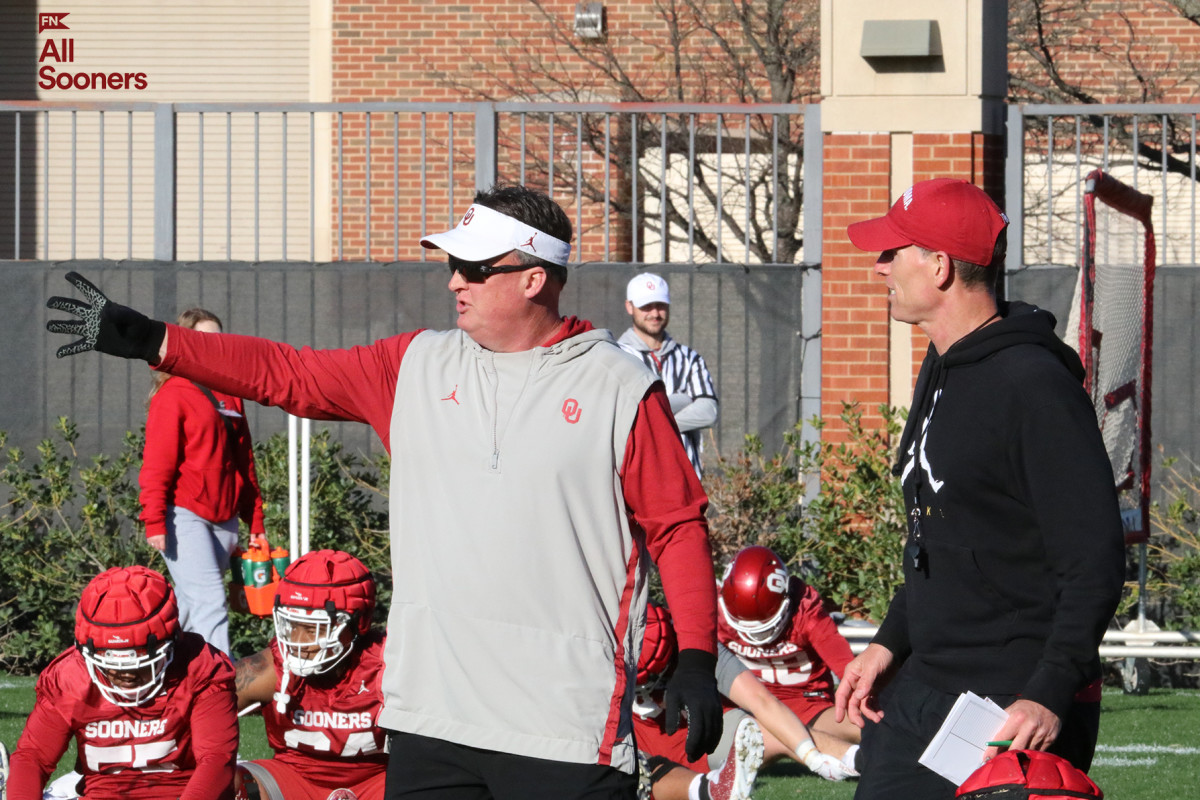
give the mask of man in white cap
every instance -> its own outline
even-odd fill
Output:
[[[715,424],[719,414],[719,405],[713,380],[704,360],[697,352],[673,339],[667,331],[670,314],[669,284],[660,276],[652,273],[643,273],[634,277],[627,286],[626,312],[631,316],[632,326],[623,333],[618,342],[622,348],[641,359],[663,382],[684,447],[697,475],[701,475],[702,430]]]
[[[715,750],[723,722],[715,678],[715,583],[705,521],[706,497],[677,441],[663,385],[619,350],[610,333],[558,312],[570,254],[571,224],[562,209],[543,193],[510,184],[479,193],[455,229],[423,238],[422,245],[447,252],[458,330],[409,332],[350,349],[312,351],[253,337],[198,333],[154,320],[114,303],[74,272],[67,277],[92,303],[53,297],[47,305],[82,318],[49,323],[50,331],[83,337],[59,350],[60,356],[91,350],[147,361],[174,374],[308,418],[356,420],[372,426],[392,455],[390,494],[392,585],[379,726],[392,731],[385,796],[432,798],[549,797],[633,800],[637,782],[631,711],[648,589],[649,552],[677,620],[680,664],[667,688],[668,724],[675,730],[686,711],[689,754]]]

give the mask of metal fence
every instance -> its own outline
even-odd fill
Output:
[[[805,176],[803,152],[820,152],[819,106],[726,104],[330,103],[108,103],[68,104],[0,101],[0,258],[49,260],[87,258],[179,260],[425,261],[419,236],[454,223],[474,191],[504,179],[548,190],[570,213],[577,232],[575,260],[604,262],[788,264],[819,262],[820,192],[805,197],[805,186],[820,187],[820,159],[811,159],[815,174]]]
[[[139,429],[144,421],[151,372],[144,364],[86,354],[58,361],[52,353],[67,339],[45,332],[45,320],[63,315],[43,308],[48,296],[72,293],[62,276],[71,268],[85,275],[115,300],[168,320],[183,309],[198,304],[220,315],[229,332],[258,335],[300,346],[347,347],[421,327],[453,328],[455,314],[444,263],[296,263],[75,261],[71,262],[11,262],[2,266],[6,291],[0,294],[0,336],[21,346],[0,349],[0,365],[7,380],[0,382],[0,429],[9,432],[10,442],[29,450],[51,432],[58,415],[68,416],[80,426],[80,453],[117,452],[125,431]],[[760,433],[773,445],[798,421],[817,412],[812,382],[820,352],[817,340],[800,335],[805,323],[816,325],[803,309],[807,281],[816,277],[816,270],[771,266],[758,267],[661,265],[672,290],[671,332],[703,355],[716,379],[721,408],[718,424],[705,436],[705,459],[740,449],[745,432]],[[590,264],[572,269],[562,301],[563,313],[578,315],[619,335],[629,323],[624,308],[626,283],[641,267],[622,264]],[[363,424],[339,423],[329,425],[348,450],[369,455],[383,452],[374,434]],[[248,417],[256,439],[286,429],[286,414],[249,403]]]
[[[1153,221],[1158,244],[1158,267],[1155,302],[1152,440],[1169,456],[1183,457],[1200,464],[1200,433],[1195,410],[1200,404],[1200,330],[1195,315],[1200,303],[1200,272],[1197,268],[1197,221],[1198,217],[1197,122],[1200,105],[1030,105],[1009,107],[1006,182],[1007,210],[1011,219],[1006,278],[1008,296],[1033,301],[1056,314],[1060,336],[1065,330],[1082,252],[1084,179],[1092,169],[1100,169],[1154,198]]]
[[[476,190],[502,180],[526,183],[549,192],[567,210],[577,232],[564,309],[620,333],[629,323],[623,309],[625,282],[648,264],[672,283],[672,333],[705,356],[719,383],[721,419],[711,434],[708,454],[737,450],[748,432],[778,443],[786,429],[818,412],[820,385],[820,107],[792,105],[427,103],[280,104],[0,102],[0,257],[7,288],[0,300],[0,332],[31,346],[4,354],[11,380],[0,391],[0,428],[27,449],[48,434],[60,413],[80,424],[82,452],[110,451],[143,421],[148,376],[143,367],[88,358],[55,363],[44,327],[44,298],[70,289],[60,278],[71,267],[89,275],[116,298],[168,320],[184,307],[203,304],[224,318],[228,329],[303,345],[348,346],[413,328],[454,325],[443,267],[417,244],[422,235],[454,225]],[[375,438],[361,426],[337,425],[335,434],[353,450],[377,453]],[[281,413],[254,409],[249,418],[259,437],[284,428]]]

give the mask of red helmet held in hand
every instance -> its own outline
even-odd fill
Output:
[[[1062,757],[1046,752],[1030,750],[1007,750],[980,767],[959,787],[956,796],[962,800],[1062,800],[1102,800],[1104,794],[1087,775]]]
[[[667,609],[651,601],[647,607],[647,617],[642,646],[638,663],[636,683],[640,687],[659,683],[669,671],[677,652],[677,639]]]

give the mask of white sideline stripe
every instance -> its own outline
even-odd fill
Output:
[[[1153,757],[1143,758],[1101,757],[1093,761],[1092,766],[1139,767],[1153,766],[1158,763],[1158,759]]]
[[[1131,744],[1133,745],[1097,745],[1096,753],[1129,753],[1152,754],[1190,755],[1200,754],[1200,747],[1192,747],[1176,745]]]

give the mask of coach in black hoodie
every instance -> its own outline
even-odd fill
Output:
[[[875,270],[887,283],[891,317],[920,327],[932,341],[919,373],[897,460],[910,520],[904,557],[905,577],[872,644],[849,665],[836,696],[836,714],[867,725],[859,758],[862,776],[855,798],[953,798],[956,786],[916,762],[959,694],[967,690],[990,697],[1011,714],[995,738],[1012,740],[1012,748],[1049,749],[1088,769],[1098,732],[1100,669],[1097,647],[1117,605],[1124,572],[1123,539],[1112,474],[1090,402],[1080,384],[1084,373],[1078,356],[1055,336],[1053,315],[1023,302],[997,303],[994,286],[1004,256],[1007,219],[982,190],[965,181],[939,179],[917,183],[883,217],[849,226],[849,238],[860,249],[880,252]],[[891,681],[881,710],[876,692]]]

